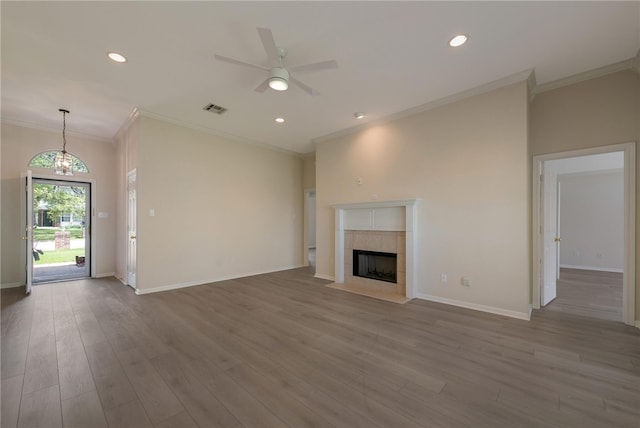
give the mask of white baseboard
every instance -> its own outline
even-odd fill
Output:
[[[0,289],[11,288],[15,288],[20,287],[25,285],[24,283],[16,282],[12,283],[6,283],[0,284]]]
[[[520,319],[529,321],[530,319],[532,309],[530,305],[527,312],[521,312],[503,309],[496,307],[488,306],[462,301],[421,293],[417,293],[416,297],[420,299],[431,301],[474,310]]]
[[[94,273],[93,278],[97,278],[112,277],[116,277],[115,272],[106,272],[108,273],[103,273],[95,274]]]
[[[585,266],[577,265],[572,265],[562,264],[561,263],[560,268],[564,268],[582,270],[602,271],[604,272],[623,273],[624,271],[623,269],[619,269],[602,267]]]
[[[295,265],[291,266],[261,271],[249,272],[235,275],[199,280],[176,284],[171,284],[163,286],[146,289],[135,288],[135,294],[140,295],[172,290],[207,284],[223,281],[271,273],[304,267],[301,265]]]
[[[327,280],[331,281],[335,281],[335,277],[333,276],[316,273],[314,276],[315,278]]]
[[[635,320],[635,327],[639,329],[640,329],[640,320]]]

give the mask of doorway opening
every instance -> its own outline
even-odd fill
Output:
[[[90,252],[91,234],[90,214],[91,210],[91,183],[38,178],[33,178],[32,183],[33,196],[32,200],[33,216],[33,246],[32,250],[33,264],[33,285],[91,277],[91,256]]]
[[[304,263],[305,266],[311,266],[315,271],[316,261],[316,193],[314,189],[309,189],[304,192],[304,241],[303,245]]]
[[[635,242],[631,237],[635,235],[635,144],[631,143],[585,150],[534,157],[533,242],[534,268],[533,307],[596,318],[622,321],[630,325],[634,324],[635,284]]]

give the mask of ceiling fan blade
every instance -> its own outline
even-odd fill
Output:
[[[287,68],[292,72],[296,72],[311,71],[319,70],[334,69],[338,68],[338,63],[334,60],[325,61]]]
[[[257,92],[263,93],[269,87],[269,83],[270,77],[269,77],[256,88],[255,89],[256,93]]]
[[[279,64],[281,63],[281,59],[273,37],[272,33],[270,29],[262,28],[257,28],[259,35],[270,62]]]
[[[249,63],[231,58],[223,56],[216,54],[214,54],[214,58],[217,60],[234,64],[238,65],[245,66],[262,70],[269,71],[269,68]]]
[[[290,77],[289,81],[295,84],[306,92],[311,96],[315,96],[319,95],[319,92],[305,84],[298,80],[292,77]]]

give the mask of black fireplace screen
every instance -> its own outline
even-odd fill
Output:
[[[357,250],[353,250],[353,275],[361,277],[394,283],[397,283],[397,254],[380,252]]]

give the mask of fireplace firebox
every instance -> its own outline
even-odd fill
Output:
[[[353,275],[366,278],[393,283],[397,283],[397,254],[391,253],[368,251],[353,249]]]

